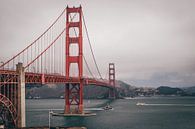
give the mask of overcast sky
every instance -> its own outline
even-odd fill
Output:
[[[90,36],[90,37],[100,69],[103,74],[107,71],[107,66],[109,62],[114,62],[116,66],[116,78],[137,86],[151,86],[170,85],[176,87],[192,86],[195,85],[195,0],[114,0],[106,0],[102,1],[98,0],[82,0],[82,2],[77,0],[0,0],[0,61],[5,60],[12,56],[21,50],[37,37],[51,24],[67,5],[72,6],[77,6],[82,5]]]

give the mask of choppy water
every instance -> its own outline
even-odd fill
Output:
[[[195,97],[151,97],[149,98],[139,98],[124,100],[116,100],[112,101],[106,100],[88,100],[84,101],[85,103],[86,110],[90,110],[96,113],[96,116],[86,117],[74,117],[70,118],[58,117],[55,116],[51,117],[51,126],[83,126],[89,129],[195,129]],[[27,118],[27,126],[44,126],[48,125],[49,110],[52,109],[56,112],[63,112],[64,103],[64,99],[41,99],[37,100],[26,100],[27,104],[26,108]],[[113,106],[114,110],[102,110],[101,107],[106,106],[108,102]],[[144,104],[142,105],[135,105],[139,102]]]

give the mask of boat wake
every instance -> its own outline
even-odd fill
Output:
[[[135,105],[140,106],[186,106],[189,107],[187,106],[191,107],[195,107],[195,104],[154,104],[140,103],[139,102]]]
[[[101,111],[105,109],[100,108],[86,108],[83,110],[88,111]]]

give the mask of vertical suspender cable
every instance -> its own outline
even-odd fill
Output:
[[[102,76],[100,72],[99,68],[97,64],[97,61],[96,61],[94,53],[92,47],[89,37],[88,29],[87,28],[84,16],[83,12],[82,11],[82,16],[85,28],[88,41],[90,48],[93,58],[96,68],[101,79],[102,79]]]

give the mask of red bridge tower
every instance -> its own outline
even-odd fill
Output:
[[[78,68],[78,77],[79,83],[70,83],[66,84],[65,93],[65,108],[64,113],[67,114],[71,114],[73,113],[78,114],[82,114],[83,112],[83,57],[82,32],[82,8],[81,6],[77,8],[74,7],[72,8],[67,7],[66,20],[66,77],[67,79],[71,79],[70,76],[70,67],[72,63],[77,64]],[[78,55],[74,56],[70,55],[70,47],[72,44],[76,44],[78,49]],[[70,29],[74,29],[75,33],[77,28],[79,34],[75,37],[71,37],[70,34]],[[79,21],[72,21],[71,14],[74,14],[74,16],[79,15],[79,16],[77,20]]]
[[[114,63],[109,63],[109,84],[114,87],[115,87],[115,67]],[[115,99],[116,95],[115,88],[113,88],[109,90],[109,98]]]

